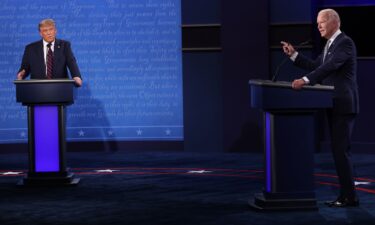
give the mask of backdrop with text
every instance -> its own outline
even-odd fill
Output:
[[[124,140],[183,140],[183,131],[181,35],[181,5],[180,0],[99,0],[92,1],[78,0],[67,1],[50,0],[15,0],[13,1],[0,1],[0,143],[15,143],[27,141],[27,110],[15,101],[15,88],[13,81],[20,65],[24,48],[27,44],[41,39],[37,26],[42,19],[51,18],[56,21],[57,37],[70,41],[82,75],[84,86],[75,90],[75,104],[68,107],[67,120],[67,139],[71,141]]]

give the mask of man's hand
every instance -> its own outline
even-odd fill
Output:
[[[73,77],[74,81],[75,81],[75,85],[78,87],[81,87],[82,85],[82,79],[79,77]]]
[[[298,90],[299,90],[305,85],[305,81],[302,79],[297,79],[293,81],[292,84],[292,88]]]
[[[283,41],[281,41],[282,47],[285,54],[290,57],[295,53],[295,49],[294,48],[290,43]]]
[[[21,80],[24,79],[25,74],[25,70],[24,69],[20,71],[17,75],[17,80]]]

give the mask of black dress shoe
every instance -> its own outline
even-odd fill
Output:
[[[338,199],[334,201],[329,201],[324,203],[330,207],[355,207],[359,206],[359,202],[358,198],[338,198]]]

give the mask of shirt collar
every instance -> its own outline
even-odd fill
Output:
[[[49,42],[46,42],[43,38],[43,46],[47,46]],[[55,39],[52,43],[51,41],[51,47],[53,47],[55,43]]]
[[[340,29],[338,29],[332,36],[329,40],[330,42],[331,45],[333,42],[337,37],[339,35],[342,33]]]

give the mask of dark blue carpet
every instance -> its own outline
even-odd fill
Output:
[[[27,154],[0,154],[0,225],[17,224],[27,225],[86,224],[130,224],[161,225],[165,224],[182,225],[260,225],[279,224],[283,225],[306,224],[332,225],[353,224],[364,225],[375,224],[375,155],[355,155],[354,160],[356,166],[359,196],[361,203],[360,207],[343,209],[327,208],[322,202],[335,198],[337,194],[337,181],[330,154],[317,154],[316,159],[316,189],[319,211],[268,212],[264,213],[251,210],[247,203],[249,199],[253,199],[253,194],[261,191],[263,186],[263,156],[259,154],[211,154],[164,152],[153,152],[77,153],[69,153],[67,161],[70,168],[81,181],[77,187],[58,187],[30,188],[15,186],[27,169]],[[18,172],[22,174],[6,174],[7,172]]]

